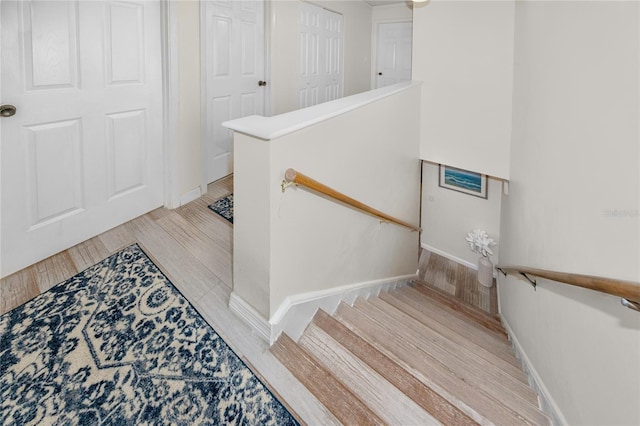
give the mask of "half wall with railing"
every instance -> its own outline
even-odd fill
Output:
[[[346,294],[369,288],[378,290],[382,285],[394,285],[415,276],[419,252],[419,211],[420,189],[419,126],[420,91],[419,84],[408,82],[344,98],[274,117],[253,116],[225,123],[234,133],[234,227],[233,288],[230,307],[246,319],[263,337],[273,341],[282,327],[281,322],[288,312],[296,307],[310,317],[319,304],[338,300]],[[333,193],[322,193],[313,188],[292,187],[283,192],[282,182],[289,168],[298,170],[298,177],[311,177]],[[363,212],[348,203],[347,198],[388,217]],[[398,226],[389,217],[410,226]],[[332,196],[341,193],[342,199]]]

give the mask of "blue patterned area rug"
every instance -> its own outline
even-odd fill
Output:
[[[233,224],[233,194],[230,194],[216,201],[208,206],[213,211],[227,220]]]
[[[0,424],[25,425],[29,424],[190,425],[240,424],[245,425],[297,425],[295,419],[206,322],[137,245],[132,245],[0,317]]]

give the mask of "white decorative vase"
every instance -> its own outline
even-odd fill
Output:
[[[483,256],[479,258],[478,265],[477,278],[480,284],[486,287],[493,287],[493,271],[494,267],[493,264],[488,257]]]

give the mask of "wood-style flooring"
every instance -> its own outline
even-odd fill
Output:
[[[0,315],[25,302],[130,244],[137,243],[230,346],[256,373],[303,423],[316,424],[338,424],[336,419],[271,353],[267,344],[262,340],[241,320],[227,308],[232,285],[232,225],[209,209],[209,204],[233,191],[233,179],[231,176],[209,185],[207,194],[194,201],[174,210],[160,208],[117,227],[0,280]]]
[[[419,273],[418,280],[423,284],[441,291],[453,296],[462,302],[471,305],[484,311],[493,316],[498,316],[498,311],[497,292],[494,277],[494,284],[490,289],[479,284],[477,280],[477,272],[471,268],[448,259],[435,253],[424,250],[422,249],[419,264]]]
[[[287,356],[274,347],[274,352],[241,320],[227,308],[232,285],[233,228],[231,224],[207,208],[210,203],[234,191],[231,176],[210,184],[205,196],[174,210],[160,208],[117,227],[0,280],[0,314],[7,312],[132,243],[138,243],[174,284],[242,359],[266,382],[271,389],[303,423],[328,425],[340,423],[334,414],[321,403],[274,355]],[[487,289],[477,284],[475,271],[423,250],[420,259],[420,282],[455,296],[461,301],[475,306],[494,315],[498,314],[495,287]],[[355,420],[364,414],[369,423],[392,423],[414,417],[416,405],[405,400],[405,409],[391,413],[379,413],[373,417],[341,397],[345,403],[344,411],[350,414],[344,420]],[[309,363],[305,375],[321,374]],[[330,393],[335,396],[340,395],[341,386],[335,386]],[[425,391],[422,397],[435,399]]]
[[[439,290],[415,282],[408,286],[397,288],[368,299],[358,298],[353,305],[341,303],[333,315],[320,309],[297,342],[282,333],[271,350],[343,424],[443,425],[550,425],[549,418],[539,408],[537,395],[531,388],[499,320],[485,312]]]

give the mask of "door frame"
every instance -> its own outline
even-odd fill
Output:
[[[207,105],[207,97],[202,95],[203,91],[206,93],[206,82],[207,78],[206,71],[206,50],[208,46],[206,36],[206,24],[207,20],[206,13],[206,0],[200,0],[199,14],[200,36],[200,95],[200,135],[201,179],[200,190],[202,194],[206,193],[208,184],[208,169],[206,137],[207,137],[207,123],[206,119]]]
[[[179,80],[178,24],[179,3],[169,0],[160,0],[161,5],[161,34],[162,40],[161,44],[163,99],[163,140],[164,171],[163,175],[164,201],[164,206],[169,209],[180,207],[180,192],[178,178],[177,150],[178,144],[178,103],[170,100],[180,100]]]
[[[271,54],[270,44],[271,38],[271,2],[268,0],[263,0],[264,50],[264,77],[267,84],[264,91],[263,106],[264,116],[271,116],[272,107],[271,102]],[[207,107],[207,100],[205,96],[201,96],[200,114],[201,116],[201,126],[200,130],[201,136],[201,167],[202,171],[201,182],[201,194],[207,193],[208,181],[207,142],[207,123],[206,119]],[[206,90],[207,77],[206,60],[207,47],[206,38],[206,0],[200,0],[200,83],[201,93]],[[170,3],[172,0],[165,0]]]
[[[378,28],[379,24],[394,23],[410,23],[413,25],[413,19],[381,19],[379,20],[374,20],[372,23],[372,34],[371,41],[372,39],[371,50],[372,48],[371,57],[371,61],[370,90],[376,90],[377,74],[377,63],[378,41]],[[413,51],[413,45],[412,48]]]

